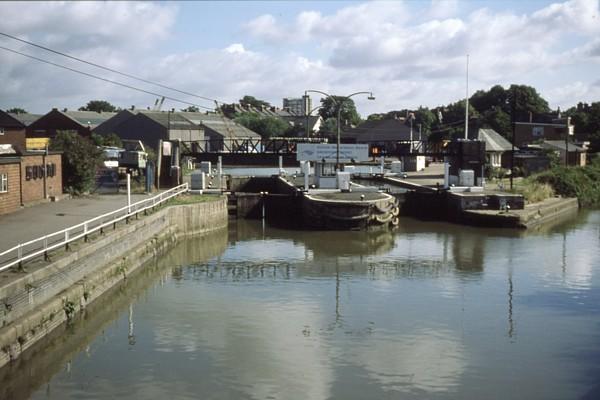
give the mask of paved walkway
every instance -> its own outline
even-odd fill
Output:
[[[110,195],[95,195],[81,198],[67,199],[56,202],[44,203],[22,209],[16,212],[0,216],[0,252],[19,244],[53,232],[58,231],[105,213],[112,211],[127,205],[127,194],[112,194]],[[152,196],[139,194],[132,196],[132,203]]]

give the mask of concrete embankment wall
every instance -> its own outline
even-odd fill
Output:
[[[106,233],[88,244],[76,246],[55,261],[0,288],[0,367],[12,360],[85,307],[112,287],[127,278],[129,274],[151,259],[163,254],[185,236],[199,234],[226,227],[228,222],[226,197],[220,197],[214,201],[187,205],[169,206]]]
[[[463,217],[466,223],[478,226],[518,228],[536,229],[562,222],[577,214],[579,208],[579,204],[577,198],[549,198],[539,203],[529,204],[522,210],[512,210],[509,212],[495,212],[476,210],[469,210],[464,212]]]
[[[574,198],[550,198],[538,203],[528,204],[523,207],[523,200],[513,195],[504,195],[500,197],[511,207],[509,212],[499,210],[497,205],[500,199],[495,195],[471,195],[465,196],[445,193],[407,192],[406,201],[402,204],[401,211],[403,215],[414,217],[425,220],[440,220],[475,226],[493,228],[508,228],[531,229],[554,224],[572,216],[578,212],[579,208],[578,200]],[[490,206],[487,210],[480,203],[485,203]]]

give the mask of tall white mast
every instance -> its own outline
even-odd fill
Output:
[[[468,76],[469,70],[469,54],[467,54],[466,75],[466,96],[465,103],[466,101],[465,112],[465,139],[468,139],[468,119],[469,99]]]

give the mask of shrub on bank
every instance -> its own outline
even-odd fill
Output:
[[[546,183],[542,183],[535,181],[527,181],[521,188],[520,192],[528,203],[533,203],[540,202],[548,198],[554,197],[555,193],[553,187]]]
[[[531,177],[532,181],[541,184],[546,184],[550,185],[556,194],[566,197],[577,197],[581,206],[592,207],[600,206],[600,159],[597,157],[590,165],[583,167],[569,167],[559,166]]]

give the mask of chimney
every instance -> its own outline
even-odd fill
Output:
[[[133,111],[135,110],[135,105],[131,105],[130,110]]]
[[[67,112],[68,110],[69,109],[65,108],[64,107],[63,112]]]

